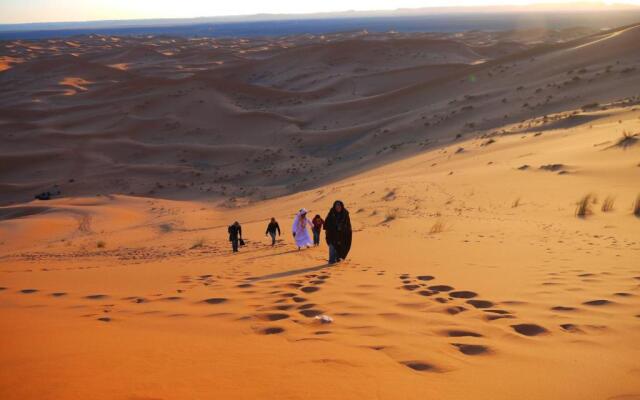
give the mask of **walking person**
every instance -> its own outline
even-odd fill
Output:
[[[336,200],[325,219],[324,227],[326,234],[326,241],[329,247],[329,263],[332,264],[344,260],[347,256],[350,250],[352,239],[352,229],[348,210],[344,206],[342,201]]]
[[[271,246],[274,246],[276,242],[276,231],[278,236],[282,235],[281,234],[280,228],[278,223],[275,218],[272,217],[270,222],[267,227],[265,234],[271,236],[272,242]]]
[[[292,230],[293,236],[296,242],[299,251],[303,247],[309,247],[312,245],[312,241],[309,235],[309,229],[312,225],[312,223],[307,217],[307,210],[303,208],[297,213],[293,223]]]
[[[232,249],[234,253],[238,252],[238,247],[240,242],[243,241],[242,236],[242,229],[240,224],[237,221],[228,227],[229,239],[232,244]]]
[[[312,222],[313,226],[312,230],[313,234],[313,238],[314,246],[319,246],[320,240],[320,234],[324,224],[324,220],[319,216],[321,215],[317,215],[313,218]]]

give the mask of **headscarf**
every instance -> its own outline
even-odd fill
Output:
[[[306,219],[305,215],[309,212],[304,208],[303,208],[301,209],[300,209],[297,215],[297,221],[300,227],[303,228],[306,226]]]

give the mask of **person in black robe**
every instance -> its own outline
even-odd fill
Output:
[[[237,221],[228,227],[229,240],[232,244],[232,250],[234,253],[238,252],[239,243],[242,242],[242,229],[240,224]]]
[[[326,241],[329,247],[329,263],[332,264],[340,261],[346,259],[351,247],[352,237],[352,229],[348,210],[344,207],[344,203],[338,200],[334,202],[333,206],[325,218],[324,229],[326,233]]]

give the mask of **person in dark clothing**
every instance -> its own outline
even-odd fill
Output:
[[[321,215],[317,215],[313,218],[312,222],[313,226],[312,228],[314,245],[318,246],[320,242],[320,233],[324,224],[324,220],[319,216]]]
[[[272,246],[274,246],[276,241],[276,231],[278,236],[282,235],[281,234],[280,228],[278,223],[275,218],[271,218],[271,220],[267,227],[265,234],[271,236],[272,242]]]
[[[344,207],[344,203],[338,200],[334,202],[333,206],[325,219],[324,226],[326,234],[326,241],[329,247],[329,263],[332,264],[345,259],[349,253],[352,241],[352,229],[348,210]]]
[[[232,249],[234,253],[239,251],[238,250],[238,246],[240,241],[242,241],[242,229],[240,224],[237,221],[228,227],[229,238],[229,242],[230,240],[232,244]]]

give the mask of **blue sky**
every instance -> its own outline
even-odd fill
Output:
[[[0,0],[0,23],[48,22],[69,21],[85,21],[111,19],[176,18],[184,18],[204,16],[243,15],[262,13],[302,13],[351,10],[386,10],[400,8],[413,8],[443,6],[476,6],[487,5],[530,4],[536,0],[467,0],[457,1],[435,0],[319,0],[315,1],[301,0],[231,0],[224,1],[216,0]],[[628,0],[624,3],[640,3],[640,0]]]

